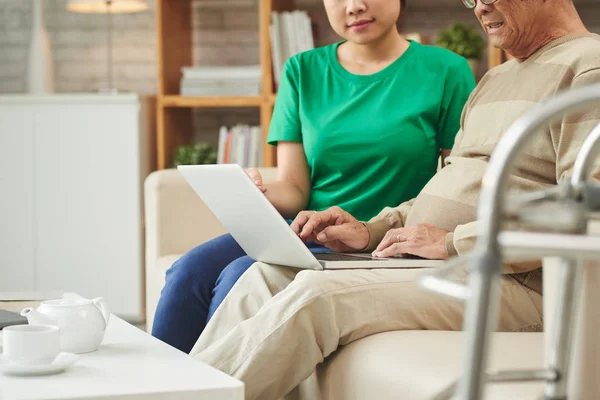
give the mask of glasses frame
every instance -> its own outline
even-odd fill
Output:
[[[462,0],[462,2],[465,6],[466,8],[471,9],[475,8],[477,4],[478,1],[480,1],[485,5],[489,5],[493,4],[498,0]]]

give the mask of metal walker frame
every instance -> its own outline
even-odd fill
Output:
[[[577,288],[581,283],[581,265],[584,260],[600,259],[600,238],[585,236],[588,222],[593,216],[593,211],[600,211],[600,184],[589,181],[589,176],[595,157],[600,151],[600,124],[593,130],[582,145],[576,159],[570,181],[543,191],[525,194],[514,199],[512,213],[518,219],[527,219],[527,223],[546,228],[557,223],[540,213],[533,217],[524,215],[522,209],[550,202],[559,207],[564,220],[560,223],[561,230],[550,233],[518,232],[501,232],[501,219],[510,216],[504,194],[507,190],[509,175],[512,166],[535,132],[569,113],[583,111],[600,102],[600,84],[568,90],[545,102],[516,121],[507,131],[496,146],[483,179],[481,195],[478,208],[479,236],[472,256],[451,261],[447,268],[421,277],[420,284],[425,288],[466,302],[464,327],[465,331],[462,374],[458,381],[438,395],[435,399],[481,400],[485,382],[545,381],[544,400],[562,400],[567,398],[567,385],[571,352]],[[498,290],[503,262],[523,256],[541,258],[553,255],[560,258],[560,283],[557,294],[556,319],[551,331],[551,347],[546,369],[487,372],[487,363],[490,333],[496,330],[500,295]],[[461,267],[467,262],[471,264],[468,286],[447,279],[447,275],[457,267]]]

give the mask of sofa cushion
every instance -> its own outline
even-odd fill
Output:
[[[459,376],[462,344],[462,332],[430,331],[393,331],[370,336],[343,347],[318,367],[318,381],[322,399],[333,400],[375,399],[380,400],[394,399],[419,400],[428,400],[448,386]],[[504,369],[516,369],[543,368],[543,333],[496,333],[493,340],[490,362],[491,368]],[[526,383],[489,384],[485,400],[526,399],[537,399],[543,391],[542,383]]]

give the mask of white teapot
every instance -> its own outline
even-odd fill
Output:
[[[21,315],[27,318],[30,325],[54,325],[60,327],[60,350],[69,353],[86,353],[96,351],[103,339],[110,315],[107,305],[103,298],[99,297],[92,300],[81,298],[66,298],[43,301],[36,310],[30,307],[22,310]]]

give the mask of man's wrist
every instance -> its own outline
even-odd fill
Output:
[[[359,221],[362,224],[366,231],[366,243],[364,247],[357,251],[360,252],[366,252],[370,242],[370,232],[365,222]]]
[[[369,236],[368,243],[366,247],[361,251],[365,252],[369,252],[377,248],[378,244],[384,239],[385,235],[390,228],[388,221],[385,219],[381,219],[373,222],[361,222],[367,229]]]

